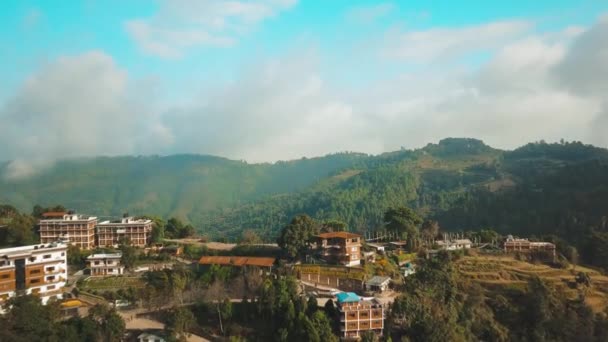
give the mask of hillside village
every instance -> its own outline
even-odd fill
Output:
[[[560,288],[573,300],[585,293],[585,301],[597,312],[603,312],[608,302],[608,278],[600,272],[567,262],[558,252],[554,243],[481,232],[457,233],[440,232],[437,222],[423,221],[407,207],[387,211],[385,229],[363,235],[343,230],[345,226],[334,223],[318,224],[305,215],[297,216],[282,231],[277,244],[264,244],[250,236],[238,245],[215,243],[194,236],[153,241],[154,222],[150,219],[125,216],[119,219],[101,221],[97,217],[68,211],[49,211],[42,213],[37,223],[40,244],[0,249],[0,305],[3,312],[11,311],[12,299],[26,295],[36,296],[44,304],[58,304],[62,317],[85,317],[100,304],[113,308],[126,323],[120,339],[128,341],[169,340],[180,337],[188,340],[221,339],[227,336],[255,336],[250,329],[235,323],[234,313],[224,314],[251,305],[264,305],[264,286],[293,286],[292,300],[305,302],[310,312],[324,311],[329,335],[342,340],[372,340],[389,338],[396,321],[394,303],[420,267],[435,259],[451,258],[459,275],[490,291],[507,286],[526,287],[530,280],[538,277]],[[178,323],[167,321],[166,315],[190,306],[196,307],[201,301],[207,303],[200,315]]]

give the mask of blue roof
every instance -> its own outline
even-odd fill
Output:
[[[352,292],[342,292],[336,295],[336,296],[339,303],[352,302],[356,302],[360,301],[360,297],[356,294]]]

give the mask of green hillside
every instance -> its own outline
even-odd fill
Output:
[[[35,203],[45,206],[58,203],[81,212],[99,215],[119,215],[127,210],[132,214],[152,214],[167,217],[174,216],[199,224],[202,213],[247,202],[272,194],[293,192],[307,187],[339,170],[356,165],[368,157],[362,154],[342,153],[319,158],[306,159],[270,164],[248,164],[244,162],[209,156],[187,155],[136,157],[107,157],[59,161],[53,167],[34,177],[16,181],[0,178],[0,203],[11,204],[24,211],[29,211]]]
[[[244,229],[252,229],[267,240],[274,239],[278,231],[296,214],[305,213],[319,220],[340,220],[346,222],[350,230],[361,232],[380,227],[383,213],[390,207],[404,205],[412,207],[425,217],[439,220],[441,227],[448,230],[466,230],[493,228],[505,234],[539,235],[552,234],[581,240],[584,232],[608,240],[605,218],[608,214],[608,150],[578,143],[532,143],[512,151],[503,151],[491,148],[479,140],[449,138],[416,150],[402,150],[374,156],[351,153],[334,154],[323,157],[268,164],[251,164],[211,156],[181,155],[162,157],[111,157],[61,161],[41,175],[21,181],[0,180],[0,203],[12,204],[27,212],[34,204],[51,205],[59,203],[82,212],[100,215],[118,215],[125,211],[135,214],[152,214],[166,217],[176,216],[191,222],[201,232],[214,237],[237,238]]]

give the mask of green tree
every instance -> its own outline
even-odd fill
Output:
[[[324,312],[317,310],[311,317],[311,322],[315,330],[318,334],[321,341],[326,342],[337,342],[338,338],[334,335],[332,331],[332,327],[329,320]]]
[[[195,318],[191,310],[185,307],[177,307],[172,309],[166,317],[166,322],[165,329],[169,335],[174,337],[181,341],[186,341],[190,335],[189,331],[195,322]]]
[[[241,244],[258,244],[262,243],[262,241],[258,235],[253,230],[249,229],[243,231],[241,238],[239,242]]]
[[[399,207],[397,208],[392,208],[387,211],[384,216],[384,223],[387,230],[398,233],[402,238],[407,239],[409,246],[413,247],[414,240],[419,236],[418,225],[422,224],[422,220],[414,210],[406,207]]]
[[[321,232],[330,232],[343,231],[347,231],[347,225],[345,222],[338,220],[330,220],[323,222],[323,223],[321,227]]]
[[[438,235],[440,227],[438,222],[434,220],[427,220],[422,223],[421,231],[420,231],[422,238],[426,241],[430,241],[434,239]]]
[[[131,270],[134,266],[137,259],[137,255],[136,248],[132,245],[128,239],[124,239],[119,242],[119,249],[122,255],[121,260],[122,265],[127,269]]]
[[[121,341],[125,331],[125,322],[116,311],[116,310],[105,305],[96,305],[89,310],[88,318],[95,322],[98,328],[98,332],[99,340],[111,342],[116,341]]]
[[[310,241],[313,236],[319,233],[319,227],[313,219],[306,215],[298,215],[292,219],[291,223],[282,230],[277,242],[287,256],[293,259],[303,256],[309,247]]]

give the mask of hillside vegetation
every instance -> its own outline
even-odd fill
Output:
[[[345,222],[351,231],[363,232],[381,227],[383,214],[391,207],[406,206],[413,208],[424,217],[438,220],[443,230],[459,231],[492,228],[504,234],[541,235],[552,234],[571,240],[586,259],[608,260],[608,255],[584,255],[587,250],[597,252],[598,248],[584,248],[588,243],[607,242],[608,192],[608,150],[587,145],[578,142],[549,144],[542,142],[528,144],[513,151],[496,150],[478,140],[450,138],[417,150],[403,150],[372,156],[354,153],[342,153],[323,157],[270,164],[252,164],[208,156],[183,155],[164,157],[110,157],[61,161],[37,176],[19,181],[0,180],[0,203],[12,204],[27,212],[35,203],[46,206],[58,204],[86,213],[101,215],[119,215],[126,211],[136,215],[149,214],[167,218],[174,216],[192,223],[200,232],[213,237],[238,238],[244,230],[254,231],[266,241],[275,240],[280,229],[295,215],[305,213],[318,220],[339,220]]]

